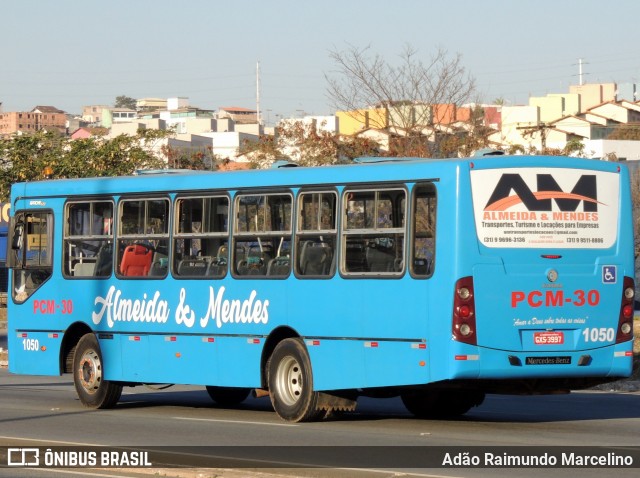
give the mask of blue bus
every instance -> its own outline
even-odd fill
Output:
[[[627,168],[619,163],[561,157],[493,156],[442,160],[369,158],[352,165],[225,172],[167,172],[126,177],[46,181],[16,184],[12,187],[8,261],[10,269],[9,331],[10,371],[17,374],[72,375],[80,401],[89,408],[115,407],[123,387],[144,384],[186,384],[203,386],[218,405],[233,406],[253,396],[268,394],[278,416],[293,422],[319,419],[334,411],[354,410],[358,396],[401,397],[408,410],[419,417],[456,416],[482,403],[486,393],[554,393],[583,388],[629,376],[632,368],[634,262],[630,184]]]

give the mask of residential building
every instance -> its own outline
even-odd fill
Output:
[[[570,87],[569,92],[579,94],[581,99],[580,100],[581,113],[605,102],[615,101],[616,97],[616,85],[613,83],[594,83],[592,84],[574,85]]]
[[[583,141],[585,156],[597,159],[613,157],[619,161],[636,161],[640,160],[640,141],[624,140],[615,140],[600,139],[596,140],[589,140]]]
[[[626,105],[621,102],[608,101],[592,108],[588,111],[591,113],[603,116],[619,123],[636,123],[640,122],[640,110],[638,110],[636,105],[630,105],[625,101]]]
[[[547,123],[562,117],[565,115],[565,109],[564,98],[561,96],[547,96],[543,97],[529,97],[529,106],[531,106],[539,108],[539,120],[543,123]]]
[[[236,124],[247,123],[257,123],[257,112],[256,110],[233,106],[227,107],[220,107],[218,113],[218,118],[221,119],[228,118],[233,120]]]
[[[570,115],[578,115],[581,111],[581,95],[576,93],[557,93],[553,94],[548,94],[547,97],[559,97],[563,99],[563,107],[559,117]],[[551,119],[557,119],[556,117]]]
[[[627,100],[631,102],[640,101],[640,83],[622,83],[617,85],[616,99],[621,100]]]
[[[167,109],[167,99],[159,98],[142,98],[137,100],[136,101],[136,110],[139,112],[149,112],[163,110]]]
[[[92,137],[98,136],[100,137],[107,136],[109,132],[108,128],[96,127],[81,127],[72,132],[70,136],[72,140],[81,139],[86,139]]]
[[[234,160],[238,157],[240,148],[245,141],[258,141],[260,136],[245,133],[233,132],[211,132],[192,135],[190,145],[192,149],[210,150],[212,154],[220,158],[225,158],[230,160]]]
[[[352,135],[374,126],[369,125],[369,110],[363,109],[347,111],[337,111],[336,115],[338,119],[339,130],[339,134],[344,135]]]
[[[65,112],[52,106],[37,106],[29,112],[4,112],[0,113],[0,136],[7,137],[17,134],[33,133],[41,130],[56,131],[62,134],[66,134],[67,119]]]
[[[102,114],[102,110],[111,108],[110,106],[104,105],[91,105],[83,107],[82,115],[82,119],[88,123],[95,126],[101,124],[103,115]]]
[[[113,124],[118,123],[127,123],[135,121],[137,118],[137,112],[134,110],[126,108],[117,108],[103,108],[102,113],[101,126],[106,128],[110,128]]]

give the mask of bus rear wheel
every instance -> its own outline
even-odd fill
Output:
[[[313,391],[313,380],[310,360],[303,342],[296,338],[290,338],[282,341],[276,346],[268,363],[268,381],[271,400],[274,410],[284,420],[294,422],[311,421],[316,419],[326,412],[317,409],[319,394]]]
[[[79,341],[76,348],[73,361],[74,386],[81,402],[86,407],[99,409],[112,408],[118,401],[122,392],[122,386],[106,380],[104,380],[104,365],[100,348],[96,336],[92,333],[83,336]]]
[[[236,406],[245,400],[249,396],[251,389],[231,387],[207,386],[206,389],[211,399],[221,406],[226,407]]]
[[[419,418],[438,418],[455,417],[463,415],[473,407],[479,405],[484,401],[485,395],[483,392],[475,391],[443,390],[437,391],[412,391],[401,395],[401,398],[406,408],[414,415]]]

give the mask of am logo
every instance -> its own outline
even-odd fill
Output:
[[[537,174],[537,191],[532,191],[523,179],[521,174],[505,173],[500,178],[485,207],[484,211],[502,211],[521,203],[530,211],[552,211],[553,200],[560,210],[571,212],[576,210],[582,201],[585,212],[596,212],[598,207],[597,192],[597,179],[595,175],[584,174],[580,177],[570,192],[564,192],[551,174]],[[516,195],[511,194],[512,190]]]

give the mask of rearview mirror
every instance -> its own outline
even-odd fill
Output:
[[[20,221],[15,225],[13,233],[12,242],[11,246],[13,250],[18,250],[22,249],[24,240],[24,223]]]

